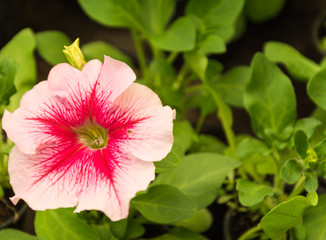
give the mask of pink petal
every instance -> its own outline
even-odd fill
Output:
[[[65,147],[60,145],[60,149],[49,148],[43,150],[41,154],[35,155],[29,155],[23,154],[15,146],[10,154],[9,165],[10,182],[16,195],[11,201],[16,202],[22,198],[32,209],[37,210],[53,209],[61,207],[70,207],[77,206],[76,212],[89,209],[94,209],[102,211],[113,221],[119,220],[128,216],[129,205],[130,199],[134,197],[136,193],[141,190],[145,190],[150,182],[154,179],[154,167],[153,163],[140,161],[131,156],[115,154],[111,154],[112,150],[108,149],[93,151],[71,143],[66,143]]]
[[[109,141],[108,145],[113,144],[119,144],[124,148],[131,152],[136,157],[145,161],[158,161],[165,157],[168,154],[172,147],[173,141],[173,120],[175,117],[175,111],[168,106],[164,107],[156,94],[146,86],[134,83],[115,100],[114,106],[110,106],[110,112],[107,114],[111,117],[102,118],[102,126],[108,126],[109,136]]]
[[[136,80],[136,76],[132,69],[128,65],[123,62],[113,59],[107,56],[104,56],[104,62],[101,73],[99,77],[97,89],[98,94],[99,98],[106,99],[113,101],[126,89]]]
[[[76,135],[70,128],[83,122],[82,115],[78,109],[74,108],[69,108],[69,105],[65,105],[60,102],[54,97],[52,95],[48,87],[48,81],[43,81],[36,85],[22,97],[20,105],[22,106],[12,113],[5,111],[2,121],[4,129],[9,137],[24,154],[35,154],[42,145],[54,145],[64,139],[74,138]]]
[[[80,93],[85,93],[83,94],[89,93],[96,84],[102,67],[102,63],[98,60],[95,59],[86,63],[81,72],[77,69],[66,63],[62,63],[57,65],[52,68],[50,72],[48,77],[49,87],[53,95],[70,100],[74,93],[78,95]]]
[[[33,89],[29,91],[22,97],[21,102],[21,107],[12,113],[5,110],[2,121],[3,128],[6,132],[8,136],[16,145],[21,151],[27,154],[31,154],[35,153],[38,147],[43,144],[49,144],[55,141],[55,137],[48,135],[44,131],[40,130],[41,124],[33,119],[35,116],[44,114],[44,109],[40,106],[47,106],[51,101],[51,94],[48,88],[47,81],[43,81],[36,85]],[[58,132],[65,130],[58,128]],[[31,120],[26,120],[28,118]]]

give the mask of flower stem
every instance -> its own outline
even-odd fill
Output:
[[[243,240],[250,239],[248,238],[257,232],[261,230],[261,227],[258,225],[248,230],[239,237],[238,240]]]
[[[149,72],[147,68],[145,56],[141,41],[139,34],[136,30],[132,29],[131,30],[131,34],[133,39],[137,54],[140,68],[143,75],[144,82],[147,84],[149,84],[150,80],[150,76]]]
[[[188,70],[188,66],[187,64],[183,64],[178,74],[175,82],[174,82],[172,87],[174,90],[178,90],[180,88],[183,81],[186,75]]]
[[[306,177],[307,176],[301,176],[301,177],[298,181],[294,187],[292,191],[288,197],[288,199],[290,199],[298,195],[302,192],[304,188],[304,184]]]
[[[235,137],[234,133],[232,129],[232,114],[231,110],[217,93],[207,84],[205,84],[205,85],[207,89],[211,94],[218,108],[218,117],[221,121],[223,129],[225,133],[227,140],[228,143],[230,147],[232,156],[234,159],[239,160],[237,155],[237,151],[236,146]]]
[[[282,202],[283,191],[284,183],[284,182],[280,174],[281,171],[282,161],[281,157],[278,151],[274,151],[273,154],[275,162],[276,169],[274,177],[274,186],[275,192],[279,195],[278,200],[277,198],[278,203]]]
[[[168,56],[168,60],[167,58],[168,63],[172,63],[176,58],[178,56],[179,52],[175,51],[173,52]]]
[[[204,122],[206,116],[201,110],[200,116],[197,122],[196,129],[195,128],[197,134],[198,133],[199,133]]]

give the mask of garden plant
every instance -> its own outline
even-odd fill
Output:
[[[81,39],[70,39],[68,33],[52,30],[36,32],[28,28],[22,29],[0,50],[0,107],[2,134],[0,161],[0,198],[12,200],[13,205],[24,201],[35,213],[35,236],[9,227],[0,230],[0,240],[34,240],[65,239],[83,240],[150,239],[154,240],[177,239],[216,239],[206,234],[216,217],[230,221],[224,224],[225,239],[326,239],[326,195],[324,185],[326,173],[326,61],[314,62],[289,45],[281,42],[271,41],[265,43],[263,49],[252,56],[251,65],[240,65],[224,71],[222,62],[215,57],[227,53],[228,44],[233,41],[240,41],[248,19],[261,23],[277,16],[286,0],[190,0],[185,2],[182,14],[176,14],[178,0],[78,0],[78,4],[90,19],[109,28],[123,28],[129,31],[135,47],[135,53],[132,57],[105,41],[85,42]],[[296,82],[305,85],[306,91],[315,108],[311,115],[298,119],[297,112],[300,108],[294,86]],[[233,113],[242,108],[250,118],[253,135],[234,131]],[[52,66],[46,80],[36,79],[36,53]],[[215,128],[223,131],[222,137],[202,131],[211,117]],[[219,213],[215,205],[228,207],[227,212]],[[321,39],[319,45],[322,49],[325,41]],[[232,235],[232,229],[241,229]]]

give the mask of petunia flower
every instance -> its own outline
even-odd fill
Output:
[[[93,209],[102,211],[113,221],[119,220],[128,216],[129,203],[138,191],[145,190],[154,177],[154,166],[153,161],[158,161],[165,157],[171,149],[173,141],[172,129],[175,111],[167,106],[163,107],[161,102],[157,95],[147,87],[134,82],[136,77],[134,73],[126,64],[106,56],[103,64],[97,60],[88,61],[81,71],[65,63],[59,64],[52,68],[46,81],[42,81],[22,97],[20,107],[12,113],[5,111],[3,118],[3,127],[9,138],[16,144],[9,156],[9,169],[10,181],[15,195],[12,199],[13,203],[17,203],[19,199],[23,199],[33,210],[53,209],[63,207],[76,207],[76,212]]]

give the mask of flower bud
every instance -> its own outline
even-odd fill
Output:
[[[80,48],[79,47],[79,38],[78,38],[69,46],[64,46],[65,48],[63,51],[68,61],[71,65],[72,66],[80,70],[81,70],[86,63],[86,62]]]

